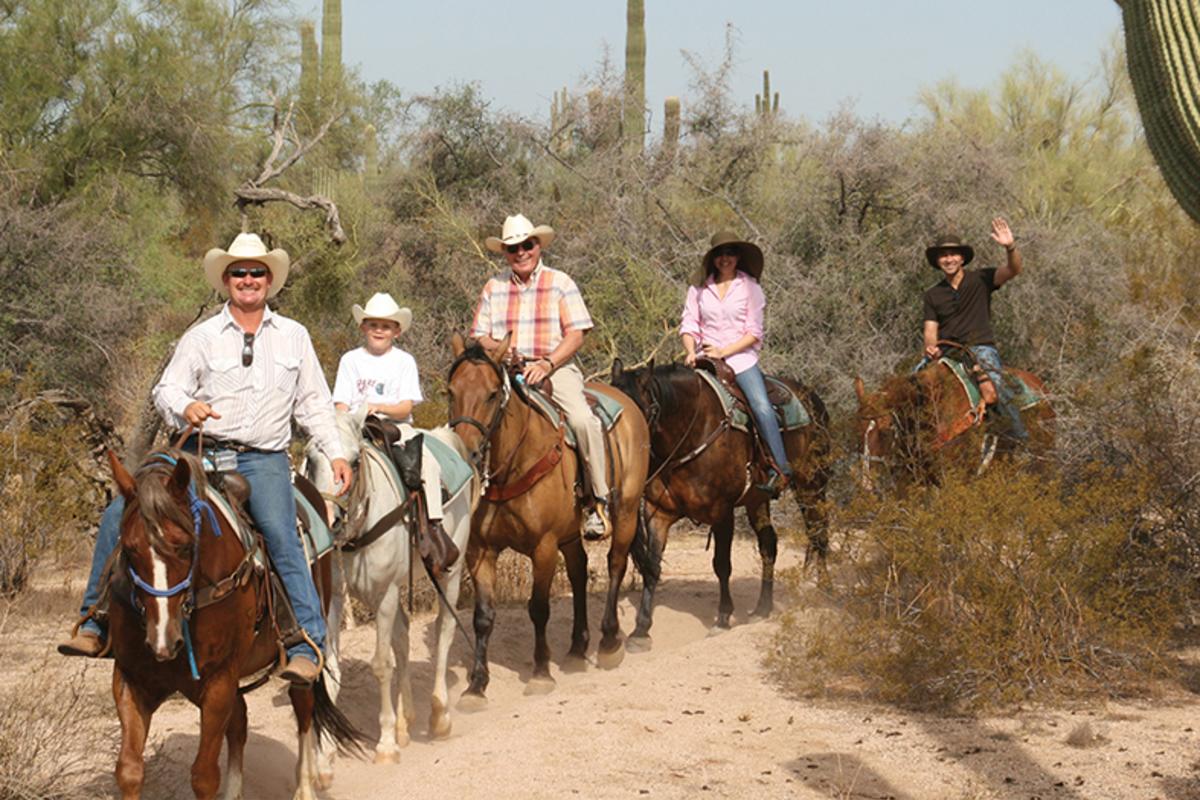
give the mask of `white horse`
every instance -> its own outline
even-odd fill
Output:
[[[340,681],[339,646],[340,625],[347,593],[375,611],[376,645],[371,667],[380,684],[380,738],[375,757],[375,763],[398,763],[400,748],[409,744],[409,727],[416,717],[409,671],[409,619],[402,606],[403,587],[408,583],[410,568],[424,570],[418,559],[413,563],[408,530],[402,521],[369,545],[356,551],[338,553],[342,564],[334,563],[332,600],[328,618],[326,665],[330,672],[329,691],[336,701]],[[368,529],[403,501],[391,471],[380,462],[376,451],[363,451],[361,432],[366,408],[357,415],[339,411],[336,418],[344,450],[352,462],[360,462],[355,481],[366,481],[367,508],[363,531]],[[458,548],[460,556],[441,578],[446,601],[452,609],[458,598],[474,502],[480,493],[474,471],[470,480],[444,507],[444,528]],[[451,731],[446,673],[456,623],[444,604],[438,604],[436,657],[429,729],[433,738],[445,738]],[[311,443],[306,454],[306,473],[322,492],[332,492],[332,471],[328,460]],[[445,426],[421,432],[442,441],[466,459],[467,452],[458,436]],[[318,755],[318,783],[324,789],[332,783],[333,753],[322,747]],[[394,670],[399,672],[398,711],[395,705],[392,684]],[[357,509],[351,508],[347,515],[353,518]]]

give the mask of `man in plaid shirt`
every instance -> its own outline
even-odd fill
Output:
[[[510,352],[525,359],[524,380],[533,386],[549,378],[555,401],[562,407],[578,441],[580,453],[589,468],[595,503],[583,529],[585,538],[596,540],[606,538],[611,531],[607,510],[608,489],[603,434],[599,420],[591,413],[583,392],[585,379],[573,359],[593,323],[576,283],[566,274],[544,265],[540,254],[555,238],[553,229],[545,225],[535,226],[521,214],[505,219],[500,238],[488,237],[485,242],[489,250],[504,253],[510,270],[488,280],[483,290],[474,317],[471,333],[488,352],[496,349],[511,332]]]

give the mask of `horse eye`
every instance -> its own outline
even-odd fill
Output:
[[[489,398],[489,402],[494,401],[499,397],[499,392],[495,390],[490,393]]]

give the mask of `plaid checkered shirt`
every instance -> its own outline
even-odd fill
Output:
[[[540,261],[527,283],[521,284],[510,270],[488,280],[481,294],[470,333],[473,337],[487,336],[498,341],[512,331],[511,349],[528,358],[541,358],[550,354],[569,330],[589,330],[594,325],[577,285],[566,273],[550,268]]]

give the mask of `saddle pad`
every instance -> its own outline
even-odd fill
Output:
[[[1002,376],[1009,389],[1013,394],[1013,401],[1020,411],[1036,405],[1043,401],[1043,397],[1036,392],[1017,374],[1010,371],[1006,368],[1002,371]],[[939,361],[948,367],[958,380],[966,392],[972,406],[977,406],[981,400],[981,395],[977,385],[970,375],[966,367],[959,360],[942,357]]]
[[[297,509],[299,535],[307,538],[305,549],[311,563],[333,548],[333,537],[321,514],[316,511],[298,489],[293,488]],[[210,484],[206,484],[206,499],[226,521],[239,537],[247,550],[255,550],[256,554],[255,559],[259,566],[266,568],[265,554],[257,548],[258,541],[253,531],[242,525],[238,515],[224,495]]]
[[[794,430],[808,426],[812,420],[808,411],[787,385],[770,376],[765,376],[765,380],[775,388],[768,394],[774,394],[782,389],[788,399],[781,405],[772,403],[781,431]],[[750,422],[749,413],[742,407],[737,405],[734,397],[715,375],[705,370],[696,370],[697,374],[702,378],[717,395],[721,402],[725,415],[731,418],[732,427],[743,432],[750,432]]]
[[[236,532],[247,551],[257,549],[257,540],[252,530],[243,526],[238,515],[223,494],[210,484],[205,482],[206,499],[226,521],[232,530]],[[265,566],[264,554],[259,550],[256,554],[256,560],[260,566]]]
[[[585,387],[584,394],[592,413],[600,420],[603,432],[607,435],[619,419],[624,407],[615,399],[601,393]],[[569,425],[565,425],[565,418],[561,410],[539,391],[535,390],[525,392],[534,408],[558,427],[565,427],[565,440],[570,448],[575,448],[577,443],[574,432]]]
[[[437,460],[441,470],[442,483],[451,497],[455,496],[472,477],[472,466],[464,459],[450,446],[433,436],[426,433],[423,438],[424,444]]]

